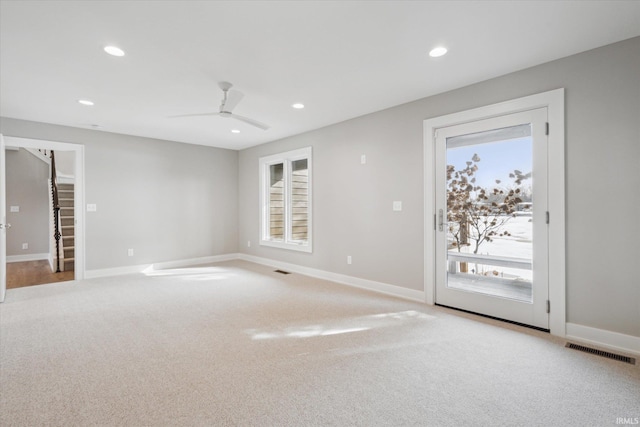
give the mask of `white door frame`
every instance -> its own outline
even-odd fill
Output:
[[[0,252],[0,303],[4,301],[6,290],[6,235],[7,231],[6,227],[7,222],[6,213],[6,190],[5,167],[5,158],[6,158],[4,137],[0,133],[0,170],[2,173],[0,176]]]
[[[5,136],[4,141],[6,146],[11,147],[38,149],[44,149],[58,151],[73,151],[75,155],[74,217],[76,221],[74,242],[75,248],[74,254],[75,260],[74,277],[75,281],[84,279],[85,273],[85,218],[83,209],[85,197],[84,158],[84,145],[54,141]],[[6,170],[0,171],[0,177],[5,183]]]
[[[565,144],[564,129],[564,88],[555,90],[478,108],[424,120],[424,210],[425,214],[424,223],[424,287],[426,304],[435,305],[435,249],[435,222],[436,214],[435,191],[435,133],[437,129],[539,108],[547,108],[549,125],[548,148],[548,159],[549,247],[549,298],[550,302],[549,327],[551,334],[562,337],[566,336],[566,300],[565,243],[564,148]]]

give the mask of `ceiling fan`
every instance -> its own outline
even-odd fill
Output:
[[[223,92],[223,98],[218,112],[190,114],[171,116],[170,118],[203,116],[220,116],[226,118],[232,118],[264,130],[268,130],[269,126],[263,123],[253,119],[235,114],[232,112],[245,95],[237,90],[230,90],[233,85],[228,82],[224,81],[219,83],[219,86]]]

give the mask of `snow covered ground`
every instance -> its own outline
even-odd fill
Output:
[[[492,242],[484,242],[479,246],[478,254],[531,260],[533,251],[532,238],[532,233],[533,229],[530,215],[521,215],[510,219],[504,227],[512,236],[495,237]],[[532,270],[527,270],[478,264],[469,265],[476,272],[490,276],[497,272],[499,277],[512,278],[519,278],[526,281],[532,281]],[[473,247],[463,248],[462,252],[473,253]]]

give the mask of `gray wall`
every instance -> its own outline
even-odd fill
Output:
[[[597,49],[307,133],[242,151],[239,164],[240,250],[245,253],[415,289],[422,290],[424,274],[423,215],[423,120],[507,100],[564,87],[566,99],[567,314],[568,322],[640,337],[640,276],[636,266],[640,257],[638,212],[640,201],[640,38],[636,38]],[[313,146],[313,189],[314,253],[305,254],[259,246],[258,157],[306,146]],[[392,212],[393,200],[403,201],[403,212]],[[367,154],[367,165],[360,165],[360,154]],[[346,255],[353,256],[353,265],[346,265]]]
[[[23,149],[17,151],[7,150],[6,162],[7,220],[12,226],[7,235],[7,256],[13,256],[40,254],[49,254],[49,206],[48,191],[49,165]],[[19,213],[10,213],[10,206],[19,206]],[[22,243],[28,243],[28,249],[22,250]]]
[[[238,233],[237,196],[238,153],[234,151],[110,133],[4,118],[0,122],[0,131],[3,135],[81,144],[85,145],[85,201],[97,205],[97,212],[86,212],[86,270],[111,268],[224,254],[237,252]],[[134,249],[134,257],[126,256],[129,248]]]
[[[66,177],[73,177],[75,174],[75,152],[71,151],[55,151],[55,161],[56,171],[58,176],[63,175]]]

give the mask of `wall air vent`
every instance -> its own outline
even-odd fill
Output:
[[[636,361],[635,358],[630,357],[616,354],[579,345],[571,343],[566,343],[565,347],[596,355],[619,361],[630,364],[635,365]]]

